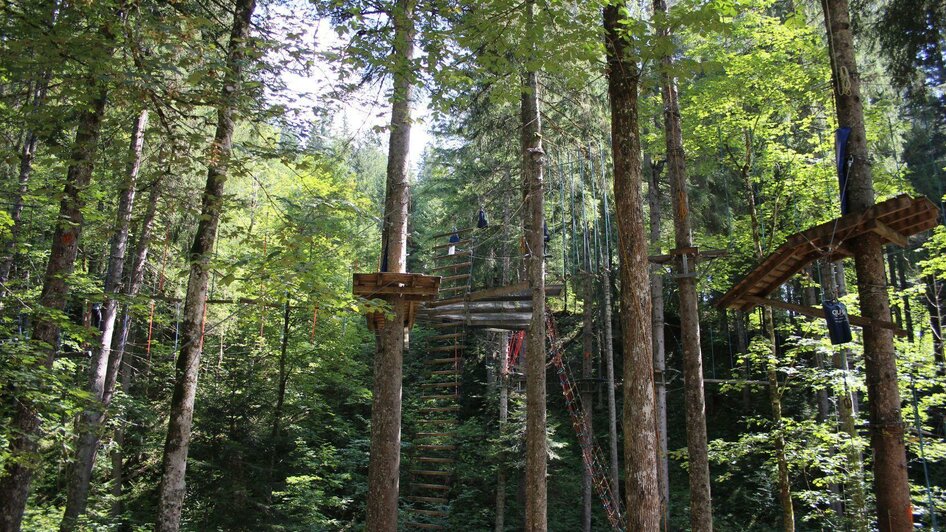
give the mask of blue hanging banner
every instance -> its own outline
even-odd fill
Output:
[[[844,215],[848,214],[847,183],[848,176],[853,160],[853,156],[848,154],[848,143],[852,130],[848,127],[843,127],[836,130],[836,162],[839,186],[841,214]]]
[[[487,217],[485,211],[481,208],[479,211],[478,217],[477,228],[482,229],[488,227],[488,222]]]
[[[852,335],[846,305],[836,300],[828,300],[823,302],[824,311],[830,338],[832,345],[837,345],[852,342]]]

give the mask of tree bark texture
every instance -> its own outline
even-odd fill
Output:
[[[132,265],[132,269],[124,289],[124,294],[129,300],[137,296],[144,282],[144,275],[158,203],[162,189],[162,177],[158,177],[150,186],[146,208],[139,227]],[[132,323],[131,310],[127,302],[122,307],[121,318],[118,323],[112,355],[118,362],[121,378],[120,383],[125,394],[130,393],[132,378],[132,368],[129,360],[123,359],[128,341]],[[115,430],[115,447],[112,452],[112,485],[113,503],[111,511],[112,518],[120,516],[123,511],[122,495],[124,484],[124,454],[123,450],[125,429],[122,425]]]
[[[594,336],[592,307],[594,279],[589,273],[585,279],[583,290],[582,337],[582,377],[584,381],[581,387],[581,399],[585,422],[584,432],[582,437],[589,448],[593,443],[593,391],[594,387],[593,348]],[[592,525],[592,508],[593,488],[591,471],[586,466],[582,470],[582,489],[583,509],[582,528],[584,532],[590,532]]]
[[[874,487],[878,525],[881,532],[913,530],[913,521],[904,442],[904,433],[892,331],[872,326],[863,330],[865,367],[871,440],[874,457]],[[829,45],[835,99],[839,126],[852,128],[847,150],[854,158],[849,174],[846,194],[851,212],[864,211],[875,203],[860,89],[860,80],[856,62],[848,0],[822,0]],[[886,321],[890,319],[890,307],[885,278],[882,241],[877,234],[868,233],[851,241],[849,245],[854,257],[861,313],[866,318]]]
[[[656,393],[658,452],[658,477],[661,499],[661,513],[666,527],[669,516],[669,473],[667,409],[665,328],[663,284],[663,268],[656,264],[651,266],[650,288],[652,303],[652,337]],[[651,252],[658,255],[662,253],[660,240],[661,236],[661,203],[659,187],[659,177],[661,173],[662,164],[650,163],[651,177],[648,189]]]
[[[128,166],[124,181],[119,188],[119,201],[114,230],[110,243],[108,265],[104,286],[104,300],[99,344],[94,352],[90,369],[89,391],[94,404],[80,415],[77,427],[76,451],[68,482],[66,505],[60,528],[63,532],[76,529],[78,517],[86,511],[92,472],[99,444],[99,433],[114,391],[115,377],[107,378],[109,370],[117,373],[118,364],[110,364],[110,354],[119,304],[117,296],[121,286],[136,190],[137,180],[142,161],[145,131],[148,119],[148,110],[142,110],[137,116],[133,124],[128,156]],[[105,387],[108,380],[113,389]]]
[[[498,380],[499,392],[498,402],[500,435],[504,435],[507,429],[508,417],[509,393],[509,333],[499,334],[499,376]],[[505,528],[506,478],[506,471],[504,464],[500,464],[497,473],[496,506],[494,532],[503,532]],[[504,285],[507,270],[503,270]]]
[[[523,222],[526,247],[526,272],[531,294],[533,309],[526,340],[526,452],[525,479],[526,498],[525,531],[530,532],[547,531],[547,452],[546,429],[547,423],[546,400],[546,327],[544,243],[544,158],[539,100],[538,72],[533,71],[523,72],[521,103],[521,144],[522,184],[524,200]],[[526,0],[526,35],[531,34],[534,23],[535,0]]]
[[[74,269],[83,222],[84,193],[90,182],[106,106],[107,89],[99,88],[89,107],[81,114],[71,154],[71,163],[68,167],[64,192],[60,203],[59,218],[54,234],[39,301],[42,312],[37,314],[31,341],[42,354],[39,363],[49,369],[54,362],[60,330],[57,314],[64,309],[69,290],[69,279]],[[12,459],[8,460],[4,476],[0,483],[0,532],[19,531],[33,474],[37,466],[35,454],[38,448],[40,421],[38,410],[39,406],[24,398],[14,389],[14,394],[22,397],[17,400],[11,425],[14,436],[8,445]]]
[[[660,525],[660,499],[658,482],[656,421],[651,324],[651,305],[646,236],[643,219],[642,181],[638,111],[638,94],[639,72],[630,42],[623,33],[622,17],[623,5],[609,5],[604,8],[603,17],[606,43],[608,84],[611,112],[611,128],[615,205],[620,263],[621,293],[620,301],[624,359],[623,389],[624,397],[623,426],[625,437],[624,459],[626,468],[625,490],[628,530],[658,530]]]
[[[249,44],[251,19],[256,5],[255,0],[237,0],[233,14],[233,21],[227,50],[226,71],[223,77],[220,104],[217,111],[217,126],[210,150],[206,185],[202,200],[201,216],[189,255],[190,269],[181,327],[181,346],[176,365],[175,382],[171,403],[167,435],[163,452],[156,532],[176,532],[180,527],[185,491],[186,464],[190,441],[200,359],[203,345],[204,323],[211,258],[224,199],[224,192],[232,149],[234,117],[241,88],[246,48]]]
[[[711,491],[708,456],[704,390],[698,302],[696,287],[696,255],[677,254],[675,268],[679,295],[686,423],[690,496],[690,524],[693,531],[709,531],[713,528]],[[677,91],[672,73],[673,57],[668,53],[661,58],[660,84],[664,110],[664,122],[668,176],[670,181],[676,249],[692,248],[693,244],[688,197],[688,189],[680,112]],[[659,24],[658,35],[666,40],[673,37],[667,20],[667,3],[663,0],[654,0],[654,10],[664,22]]]
[[[376,336],[377,348],[374,364],[373,391],[366,528],[370,532],[393,531],[397,529],[397,515],[399,488],[403,355],[405,344],[404,322],[408,307],[404,300],[391,301],[393,320],[386,320]],[[391,272],[406,272],[408,213],[410,198],[408,163],[411,122],[411,103],[413,88],[411,65],[414,55],[414,0],[397,0],[391,14],[394,26],[394,66],[385,204],[382,233],[382,269]]]

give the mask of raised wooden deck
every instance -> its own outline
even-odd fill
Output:
[[[810,263],[823,257],[834,260],[852,255],[847,246],[853,238],[872,232],[880,236],[884,242],[906,247],[909,236],[934,228],[938,224],[939,210],[930,200],[924,197],[915,198],[908,195],[901,195],[877,204],[862,212],[851,213],[790,236],[785,242],[729,290],[716,304],[721,308],[731,308],[747,311],[759,304],[758,298],[765,298]]]

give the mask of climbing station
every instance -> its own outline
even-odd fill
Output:
[[[862,211],[845,214],[840,217],[789,236],[783,244],[748,273],[725,294],[717,303],[720,308],[730,308],[745,311],[759,305],[781,308],[816,318],[823,316],[823,310],[782,302],[768,297],[789,279],[814,261],[822,259],[832,261],[853,256],[849,246],[854,238],[871,232],[877,234],[884,243],[906,248],[909,237],[935,227],[938,222],[939,210],[928,198],[899,195]],[[851,324],[863,326],[875,326],[893,330],[897,334],[906,334],[892,323],[873,320],[856,316],[849,316]]]

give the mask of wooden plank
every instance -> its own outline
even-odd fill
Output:
[[[439,260],[452,258],[467,257],[471,256],[472,252],[468,250],[464,251],[458,251],[452,255],[441,255],[433,257],[434,260]]]
[[[440,233],[430,236],[434,239],[444,237],[449,237],[455,233],[459,235],[472,231],[476,228],[470,227],[468,228],[460,229],[443,233]]]
[[[472,267],[472,262],[464,262],[462,263],[452,264],[435,267],[430,269],[431,273],[432,272],[451,270],[456,270],[467,267]]]
[[[460,246],[468,244],[472,242],[472,239],[463,239],[457,242],[436,245],[431,248],[433,250],[443,249],[448,248],[452,246]]]
[[[768,306],[796,312],[803,315],[819,319],[824,319],[824,309],[793,304],[766,298],[745,295],[743,299],[756,305]],[[876,327],[891,330],[896,335],[902,337],[906,337],[907,333],[894,323],[857,316],[849,315],[848,318],[850,323],[862,327]]]
[[[864,225],[868,230],[877,234],[887,242],[898,246],[904,248],[908,246],[908,238],[877,219],[871,219]]]

